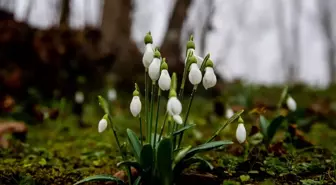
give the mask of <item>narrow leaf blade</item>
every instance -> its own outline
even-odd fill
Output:
[[[99,104],[103,110],[105,114],[109,114],[108,105],[107,101],[101,96],[98,96],[98,100]]]
[[[185,158],[189,158],[193,156],[198,153],[207,151],[222,147],[232,144],[234,143],[231,141],[212,141],[214,142],[209,142],[198,146],[188,151],[187,156],[186,154]]]
[[[144,145],[141,151],[140,157],[140,161],[141,167],[142,167],[144,171],[149,171],[153,166],[154,157],[153,156],[153,149],[151,145],[149,144],[145,144],[147,145]]]
[[[119,163],[118,162],[117,167],[125,167],[123,166],[127,167],[131,167],[135,168],[140,174],[142,171],[142,169],[140,164],[136,162],[128,161],[123,161]]]
[[[165,138],[161,140],[158,146],[157,153],[157,167],[162,185],[171,185],[173,181],[172,164],[172,155],[173,151],[172,140],[169,138]]]
[[[140,160],[141,147],[141,144],[136,134],[132,130],[128,129],[127,128],[127,133],[129,142],[132,148],[136,158],[139,163]]]
[[[108,181],[115,182],[119,185],[124,185],[125,183],[120,179],[116,177],[108,175],[93,175],[95,176],[91,176],[83,179],[75,183],[74,185],[77,185],[89,182],[100,181],[106,181],[104,182]]]
[[[183,132],[195,126],[195,124],[191,124],[187,125],[176,131],[172,133],[172,135],[173,137],[178,135]]]
[[[276,132],[280,125],[284,122],[285,118],[284,116],[279,116],[277,117],[273,120],[272,121],[269,126],[267,130],[267,134],[270,141],[271,141]]]
[[[268,129],[269,125],[270,125],[268,120],[262,115],[260,115],[260,126],[262,134],[266,137],[268,137]]]

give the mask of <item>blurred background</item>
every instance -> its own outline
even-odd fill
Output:
[[[9,93],[25,98],[32,88],[37,89],[43,97],[72,96],[77,89],[90,89],[99,88],[111,84],[119,88],[133,88],[134,81],[138,81],[143,74],[142,55],[144,48],[143,37],[150,30],[152,34],[155,46],[159,47],[163,56],[167,58],[171,71],[183,72],[183,66],[185,45],[190,35],[194,35],[197,55],[204,56],[209,52],[215,64],[215,70],[219,78],[226,82],[238,80],[254,84],[271,85],[301,83],[318,88],[326,88],[335,81],[335,63],[336,15],[336,0],[270,0],[266,1],[254,0],[234,0],[228,1],[212,0],[75,0],[0,0],[0,93]]]

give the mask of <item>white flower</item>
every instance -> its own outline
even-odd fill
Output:
[[[158,58],[154,58],[152,62],[149,66],[149,68],[148,73],[150,77],[153,80],[151,81],[155,81],[159,79],[160,75],[161,60]]]
[[[206,67],[205,69],[205,73],[203,79],[203,85],[205,89],[207,89],[215,86],[217,82],[217,80],[216,76],[212,67]]]
[[[190,67],[189,78],[189,82],[190,80],[191,84],[196,85],[200,83],[202,79],[202,74],[198,67],[199,66],[195,63],[192,63]]]
[[[181,124],[183,123],[182,117],[179,115],[174,115],[173,118],[176,123]]]
[[[75,94],[75,102],[81,104],[84,102],[84,96],[83,92],[79,91],[78,90]]]
[[[130,110],[132,114],[134,117],[138,116],[141,111],[142,104],[141,103],[139,96],[133,96],[130,106]]]
[[[101,133],[107,128],[107,120],[103,118],[103,119],[100,120],[98,126],[98,132]]]
[[[234,112],[231,108],[227,108],[225,114],[225,115],[227,119],[231,118],[234,114]]]
[[[154,50],[152,44],[148,43],[147,45],[146,43],[145,50],[142,61],[143,61],[143,64],[145,68],[148,68],[152,62],[152,61],[154,57]]]
[[[161,72],[161,73],[158,83],[161,90],[166,91],[170,89],[171,82],[171,78],[167,70],[163,69]]]
[[[109,89],[107,93],[108,99],[109,101],[113,101],[116,100],[117,96],[117,93],[115,89],[111,88],[112,89]]]
[[[290,109],[288,110],[295,111],[297,107],[296,102],[291,96],[288,96],[287,101],[286,99],[287,107]]]
[[[200,69],[203,62],[204,58],[203,58],[199,56],[195,55],[195,56],[197,60],[197,64]]]
[[[182,105],[180,101],[175,97],[171,97],[171,99],[170,97],[167,103],[167,110],[168,112],[171,116],[178,115],[182,112]]]
[[[236,131],[236,139],[237,139],[239,143],[243,143],[246,139],[246,130],[243,123],[239,123]]]

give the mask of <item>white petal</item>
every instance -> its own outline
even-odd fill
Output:
[[[152,80],[153,81],[154,81],[158,80],[160,76],[160,72],[161,60],[157,58],[154,58],[152,62],[149,66],[149,68],[148,73],[150,77]]]
[[[196,85],[200,83],[202,79],[202,74],[198,67],[196,63],[193,63],[192,65],[191,63],[189,75],[189,81],[192,83],[190,84]]]
[[[203,58],[199,56],[195,55],[195,56],[197,60],[197,64],[200,69],[203,62],[204,58]]]
[[[234,114],[234,112],[231,108],[227,108],[229,109],[226,109],[226,111],[225,115],[227,119],[231,118]]]
[[[80,104],[84,102],[84,96],[83,92],[79,91],[78,90],[75,94],[75,99],[76,103],[80,103]]]
[[[143,66],[144,64],[145,68],[148,68],[150,64],[151,64],[154,57],[154,50],[152,44],[146,44],[145,49],[145,50],[142,61],[143,61]]]
[[[286,104],[287,102],[287,107],[290,109],[288,110],[295,111],[297,107],[296,102],[290,95],[287,99]]]
[[[142,106],[139,96],[133,96],[130,106],[130,110],[132,114],[134,117],[138,116],[141,111],[141,106]]]
[[[203,79],[203,85],[205,89],[207,89],[215,86],[217,82],[217,80],[216,76],[212,67],[206,67],[205,69],[205,73]]]
[[[176,123],[181,124],[183,123],[183,121],[180,115],[174,115],[173,118]]]
[[[112,101],[116,100],[117,96],[117,94],[116,90],[112,88],[113,89],[109,89],[107,93],[108,98],[111,102]]]
[[[167,110],[169,114],[173,116],[175,115],[179,115],[182,111],[182,105],[180,101],[175,97],[170,97],[172,98],[169,98],[167,105]]]
[[[246,139],[246,130],[243,123],[239,123],[236,131],[236,139],[237,139],[239,143],[243,143]]]
[[[98,128],[98,132],[101,133],[107,128],[107,120],[106,119],[102,119],[99,121]]]
[[[161,90],[166,91],[170,89],[171,82],[171,78],[167,70],[162,70],[161,73],[158,83]]]

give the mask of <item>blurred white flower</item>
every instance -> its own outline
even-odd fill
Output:
[[[82,104],[84,101],[84,93],[80,91],[77,91],[75,94],[75,102],[79,104]]]
[[[161,90],[166,91],[170,89],[171,82],[171,78],[168,71],[164,69],[161,72],[161,73],[158,83]]]
[[[202,74],[196,63],[192,63],[190,67],[189,78],[190,83],[194,85],[198,85],[201,82],[202,78]]]
[[[287,107],[290,109],[288,110],[295,111],[297,107],[296,102],[291,96],[288,96],[286,101],[287,105]]]
[[[232,117],[234,115],[234,111],[230,108],[227,108],[225,113],[225,117],[228,119]]]
[[[154,49],[152,44],[148,43],[147,45],[146,43],[145,50],[142,61],[143,61],[143,64],[145,68],[148,68],[152,62],[154,58]]]
[[[197,60],[197,64],[200,69],[203,62],[204,58],[203,58],[199,56],[195,55],[195,56]]]
[[[152,81],[156,81],[158,80],[160,76],[160,72],[161,60],[158,58],[154,58],[152,62],[149,66],[149,68],[148,73]]]
[[[107,95],[109,101],[113,101],[117,99],[117,93],[115,89],[113,88],[112,88],[108,90]]]
[[[139,96],[133,96],[130,106],[130,110],[133,116],[135,117],[139,115],[140,114],[142,105],[140,100]]]
[[[217,80],[216,76],[212,67],[206,67],[205,69],[205,73],[203,79],[203,85],[205,89],[211,88],[215,86],[217,82]]]
[[[104,118],[100,120],[98,124],[98,132],[101,133],[105,130],[106,130],[107,126],[107,120]]]
[[[236,131],[236,139],[237,139],[239,143],[243,143],[246,139],[246,130],[243,123],[239,123]]]
[[[180,101],[175,97],[171,97],[171,99],[170,97],[167,103],[167,110],[168,112],[171,116],[178,115],[182,112],[182,105]]]

